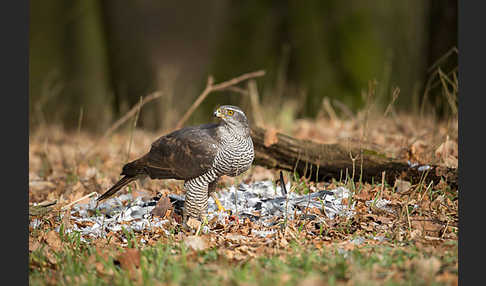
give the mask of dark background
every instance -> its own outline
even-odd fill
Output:
[[[217,83],[250,71],[264,69],[268,73],[257,81],[261,104],[272,113],[288,106],[297,118],[314,118],[322,107],[323,99],[327,97],[356,111],[364,106],[363,94],[371,81],[376,81],[376,102],[385,107],[391,100],[393,88],[400,87],[400,94],[394,105],[397,110],[408,112],[425,111],[443,117],[451,112],[435,73],[439,67],[447,76],[457,75],[457,1],[450,0],[370,1],[351,0],[305,1],[161,1],[31,0],[30,4],[29,61],[29,131],[43,125],[56,124],[68,129],[77,127],[82,112],[82,130],[101,132],[150,92],[160,89],[164,94],[163,98],[144,106],[137,125],[149,130],[167,129],[175,124],[204,88],[208,75],[213,75]],[[244,95],[228,91],[209,95],[187,124],[201,123],[208,120],[210,111],[220,104],[246,105]]]

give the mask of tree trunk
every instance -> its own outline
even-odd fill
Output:
[[[251,134],[255,150],[255,164],[270,168],[275,168],[295,172],[312,180],[322,181],[334,178],[338,180],[343,179],[347,176],[355,181],[360,181],[360,175],[363,182],[380,182],[382,178],[382,172],[385,172],[385,180],[392,185],[397,178],[409,181],[414,184],[422,180],[427,184],[432,180],[437,184],[442,177],[453,189],[457,189],[457,170],[436,166],[431,166],[426,171],[421,171],[417,168],[411,168],[407,162],[391,159],[376,151],[360,148],[357,144],[346,146],[338,144],[320,144],[307,140],[300,140],[280,133],[276,133],[257,127],[252,127]]]

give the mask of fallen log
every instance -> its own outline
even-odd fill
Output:
[[[412,168],[406,161],[389,158],[377,151],[365,149],[355,144],[321,144],[308,140],[297,139],[290,136],[256,127],[252,127],[251,134],[255,151],[255,157],[254,164],[269,168],[285,170],[295,172],[300,176],[319,181],[327,181],[332,178],[344,180],[347,176],[357,182],[361,179],[364,182],[381,182],[383,172],[385,172],[385,179],[388,184],[394,184],[396,179],[403,179],[415,184],[421,181],[428,185],[432,181],[436,184],[443,178],[452,189],[457,189],[457,169],[435,166],[419,166]]]

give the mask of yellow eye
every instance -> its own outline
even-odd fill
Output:
[[[233,110],[227,110],[227,114],[231,116],[235,113],[234,112]]]

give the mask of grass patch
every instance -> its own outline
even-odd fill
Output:
[[[102,249],[84,243],[78,244],[76,239],[66,238],[63,249],[46,255],[45,249],[41,247],[30,254],[29,285],[45,285],[46,282],[61,285],[83,284],[88,285],[160,285],[165,283],[173,285],[260,285],[296,285],[307,279],[316,279],[330,285],[339,285],[347,283],[354,285],[443,285],[436,278],[446,271],[451,271],[457,276],[457,243],[450,243],[442,253],[424,251],[413,244],[395,245],[365,245],[346,250],[346,246],[331,244],[320,249],[292,244],[287,249],[280,249],[278,254],[240,260],[229,259],[215,248],[197,252],[187,248],[182,242],[160,243],[139,249],[140,255],[140,266],[132,270],[123,268],[118,261],[118,251],[114,249],[107,255],[99,255]]]

